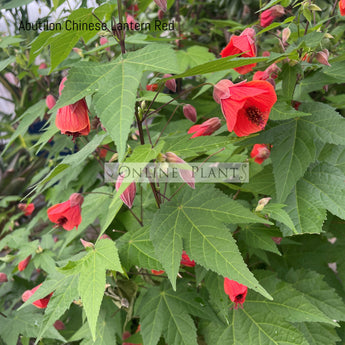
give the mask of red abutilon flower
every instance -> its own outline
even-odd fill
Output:
[[[220,54],[222,58],[233,55],[243,53],[239,56],[244,57],[256,57],[256,49],[254,35],[255,37],[255,31],[251,28],[247,28],[238,36],[232,34],[230,41],[226,47],[222,50],[221,54]],[[251,64],[235,68],[234,68],[237,72],[241,74],[245,74],[251,71],[256,65],[256,63]]]
[[[244,304],[247,293],[247,289],[248,290],[247,286],[241,284],[233,280],[227,279],[229,278],[224,278],[224,289],[225,293],[229,296],[230,300],[235,303],[234,308],[234,309],[238,309],[238,304],[242,309]]]
[[[189,104],[187,104],[183,106],[183,113],[185,117],[189,120],[193,122],[196,122],[197,118],[197,113],[196,108]]]
[[[8,282],[8,278],[6,274],[2,272],[0,272],[0,283]]]
[[[158,84],[149,84],[147,85],[146,86],[146,90],[149,91],[156,91],[158,88]]]
[[[37,307],[42,309],[46,308],[53,293],[53,292],[41,299],[34,301],[32,304]],[[26,290],[22,295],[22,301],[25,302],[40,288],[42,284],[39,284],[39,285],[30,290]]]
[[[55,106],[56,102],[55,97],[53,95],[49,94],[48,96],[47,94],[46,100],[46,104],[49,109],[51,109]]]
[[[174,79],[170,79],[166,81],[165,84],[166,87],[173,92],[176,92],[176,80]],[[170,74],[165,74],[164,73],[163,78],[168,78],[173,76]]]
[[[70,135],[73,136],[73,139],[81,135],[88,135],[90,131],[90,122],[88,114],[88,108],[84,98],[75,103],[58,109],[56,116],[55,123],[57,128],[60,129],[62,134]],[[63,87],[64,89],[64,83],[68,78],[64,77],[61,82],[59,87],[59,91],[60,97]]]
[[[201,136],[208,136],[212,134],[221,127],[221,122],[219,118],[215,117],[211,118],[199,125],[195,125],[193,126],[188,130],[188,134],[194,133],[192,137],[190,138],[193,138]]]
[[[345,0],[340,0],[339,3],[339,7],[341,16],[345,16]]]
[[[120,196],[121,200],[131,209],[133,205],[134,200],[136,193],[136,186],[135,182],[132,182],[124,191]],[[116,187],[116,191],[118,191],[124,179],[125,178],[121,175],[119,175],[117,179],[115,187]]]
[[[284,7],[280,5],[276,5],[262,12],[260,16],[260,24],[262,27],[266,27],[270,25],[274,20],[276,18],[278,18],[284,15],[285,14]]]
[[[151,270],[152,274],[156,275],[160,275],[166,272],[163,270],[155,270],[153,269]]]
[[[54,205],[47,210],[48,217],[52,222],[57,224],[57,226],[62,226],[65,230],[69,231],[76,227],[77,230],[82,220],[81,215],[81,206],[84,200],[83,196],[78,193],[73,193],[67,201]]]
[[[190,267],[194,267],[196,264],[194,260],[190,260],[190,259],[186,252],[183,249],[182,258],[180,264],[184,266]]]
[[[234,84],[229,80],[225,79],[217,83],[214,88],[213,95],[215,101],[221,105],[222,112],[226,120],[228,129],[230,132],[234,131],[239,138],[263,130],[268,120],[269,114],[277,98],[274,88],[268,81],[254,81],[248,82],[244,81],[236,84]]]
[[[263,71],[259,71],[255,72],[253,76],[253,80],[265,80],[269,82],[274,88],[275,86],[274,78],[275,80],[278,76],[278,72],[280,71],[280,68],[275,64],[271,64],[267,69]]]
[[[250,154],[251,157],[254,158],[254,161],[259,164],[262,164],[270,155],[270,151],[266,144],[255,144]]]
[[[27,204],[23,203],[19,203],[18,206],[19,209],[23,212],[24,212],[25,217],[26,216],[30,216],[33,212],[35,208],[34,204],[32,203]]]
[[[18,266],[18,270],[21,271],[25,270],[25,269],[29,263],[31,259],[32,256],[30,254],[27,258],[19,262]]]

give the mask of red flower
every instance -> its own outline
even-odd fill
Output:
[[[345,0],[340,0],[339,3],[339,7],[341,16],[345,16]]]
[[[120,197],[123,202],[131,209],[133,204],[136,193],[136,186],[135,182],[132,182],[125,190],[121,195]],[[116,191],[118,191],[123,181],[124,177],[121,175],[119,175],[117,179],[115,187],[116,187]]]
[[[264,160],[266,160],[270,155],[270,151],[266,144],[255,144],[250,154],[251,158],[255,158],[254,161],[259,164],[262,164]]]
[[[254,41],[255,31],[251,28],[247,28],[239,36],[233,35],[230,40],[227,46],[222,50],[221,55],[222,58],[233,55],[241,53],[240,57],[255,57],[256,53],[255,40]],[[236,71],[241,74],[245,74],[251,71],[256,65],[256,63],[251,64],[235,68]]]
[[[156,270],[152,269],[151,272],[155,275],[160,275],[166,272],[163,270]]]
[[[21,271],[25,270],[25,269],[29,263],[29,260],[30,262],[32,256],[31,255],[29,256],[25,259],[19,262],[18,266],[18,270]]]
[[[88,135],[90,131],[90,122],[88,114],[88,110],[86,102],[84,98],[75,103],[58,109],[56,116],[55,123],[57,128],[60,129],[62,134],[70,135],[74,138],[83,135]],[[64,87],[64,83],[67,79],[66,77],[60,82],[59,93],[61,96],[61,92]]]
[[[23,212],[24,212],[25,217],[26,216],[30,216],[33,212],[35,208],[34,204],[32,203],[27,204],[23,203],[19,203],[18,206],[19,209]]]
[[[270,79],[275,79],[278,77],[278,73],[280,70],[280,69],[276,64],[272,64],[264,71],[259,71],[255,72],[253,76],[253,80],[265,80],[270,81]],[[270,83],[272,84],[271,81]]]
[[[46,308],[53,293],[53,292],[41,299],[34,301],[32,304],[41,309]],[[22,295],[22,298],[23,302],[26,302],[39,288],[42,284],[39,284],[39,285],[30,290],[26,290]]]
[[[248,82],[244,81],[234,85],[230,80],[222,80],[215,85],[213,95],[215,101],[221,105],[222,112],[226,120],[228,129],[230,132],[234,131],[236,135],[242,137],[263,130],[267,122],[272,107],[277,99],[273,86],[268,81],[254,81]]]
[[[243,309],[243,304],[245,300],[247,294],[247,290],[248,290],[247,286],[241,284],[233,280],[227,279],[229,278],[224,278],[224,289],[225,293],[229,296],[230,300],[235,303],[234,308],[235,309],[237,309],[239,304]]]
[[[262,12],[260,16],[260,24],[262,27],[266,27],[270,25],[274,20],[276,18],[278,18],[284,15],[285,14],[284,7],[280,5],[276,5]]]
[[[76,226],[77,230],[82,220],[81,215],[81,206],[84,200],[83,196],[78,193],[73,193],[67,201],[54,205],[47,210],[48,217],[52,222],[57,224],[57,226],[62,226],[65,230],[70,231]]]
[[[195,125],[191,127],[188,131],[188,134],[195,133],[191,138],[202,136],[208,136],[212,134],[221,127],[221,122],[219,118],[215,117],[206,121],[199,125]]]
[[[158,88],[158,84],[150,84],[146,86],[146,90],[149,91],[156,91]]]
[[[181,265],[183,265],[189,267],[194,267],[196,264],[194,260],[190,260],[190,259],[186,252],[183,250],[181,262],[180,261]]]
[[[107,38],[105,37],[101,37],[100,40],[100,45],[104,45],[108,43],[109,43]],[[106,48],[104,49],[109,52],[110,51],[110,47],[108,47]]]

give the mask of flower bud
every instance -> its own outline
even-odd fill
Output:
[[[282,237],[272,237],[272,239],[275,243],[279,245],[281,243]]]
[[[45,63],[41,63],[38,68],[39,69],[46,69],[47,68],[47,64]]]
[[[81,238],[80,240],[82,244],[84,247],[85,248],[89,247],[94,248],[94,244],[90,242],[86,241]]]
[[[135,26],[137,23],[137,22],[133,16],[126,13],[126,20],[129,27],[129,30],[136,30],[135,27]]]
[[[49,109],[51,109],[55,106],[56,102],[55,97],[53,95],[49,94],[46,98],[46,104]]]
[[[161,20],[163,19],[165,12],[160,9],[158,11],[158,19]]]
[[[105,37],[101,37],[100,40],[100,45],[104,45],[108,43],[109,43],[107,38]],[[110,47],[108,47],[106,48],[104,49],[109,52],[110,51]]]
[[[165,86],[170,90],[173,92],[176,92],[176,80],[174,79],[170,79],[165,82]],[[173,76],[170,74],[165,74],[164,73],[163,78],[168,78]]]
[[[111,241],[111,237],[106,234],[104,234],[99,238],[102,239],[110,239]]]
[[[327,49],[323,49],[323,50],[317,53],[316,56],[315,55],[317,61],[322,64],[329,66],[331,66],[328,61],[329,55],[329,51]]]
[[[65,329],[65,325],[64,324],[61,320],[56,320],[58,321],[55,321],[54,325],[52,326],[54,326],[56,330],[63,330]]]
[[[268,197],[267,198],[263,198],[258,201],[258,204],[255,210],[257,212],[262,211],[264,208],[269,202],[272,198]]]
[[[266,144],[255,144],[251,152],[250,156],[253,158],[255,158],[254,161],[259,164],[262,164],[264,160],[266,160],[270,155],[270,151]]]
[[[230,96],[230,88],[233,84],[230,80],[226,79],[224,79],[220,81],[214,86],[213,95],[214,100],[219,104],[221,104],[221,100],[224,99],[229,98]]]
[[[201,136],[208,136],[212,134],[221,127],[221,122],[219,118],[215,117],[210,119],[199,125],[195,125],[191,127],[188,131],[188,134],[194,133],[192,137],[190,138],[193,138]]]
[[[291,30],[287,27],[283,29],[282,34],[282,43],[285,44],[289,38],[291,34]]]
[[[195,108],[191,105],[189,104],[187,104],[183,106],[183,113],[185,117],[189,120],[193,122],[196,122],[197,118],[197,112]]]
[[[32,256],[30,254],[27,258],[19,262],[18,266],[18,270],[21,271],[25,270],[25,269],[28,265],[30,261]]]
[[[8,282],[8,279],[6,274],[2,272],[0,272],[0,283]]]
[[[168,11],[167,10],[167,0],[154,0],[154,1],[160,9],[164,12]]]
[[[123,202],[131,209],[133,205],[134,200],[136,193],[136,186],[135,182],[132,182],[125,190],[121,195],[120,197]],[[116,191],[118,191],[124,179],[125,178],[121,175],[119,175],[117,179],[115,187],[116,187]]]

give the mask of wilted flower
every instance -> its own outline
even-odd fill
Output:
[[[78,193],[73,193],[67,201],[54,205],[47,210],[48,217],[52,222],[57,224],[57,226],[62,226],[65,230],[69,231],[76,227],[77,230],[82,220],[81,215],[81,206],[84,200],[83,196]]]
[[[233,280],[227,279],[229,278],[224,278],[224,289],[225,293],[229,296],[230,300],[235,303],[234,308],[234,309],[238,309],[238,305],[243,308],[243,304],[245,301],[248,289],[247,286],[241,284]]]
[[[60,129],[62,134],[70,135],[74,138],[83,135],[88,135],[90,131],[90,122],[88,114],[88,110],[86,102],[84,98],[71,105],[68,105],[58,109],[55,121],[56,127]],[[59,88],[59,94],[61,95],[62,90],[64,87],[64,82],[68,79],[65,77],[61,82]]]
[[[221,127],[221,122],[219,118],[215,117],[214,117],[199,125],[195,125],[191,127],[188,131],[188,134],[194,133],[192,137],[190,138],[193,138],[201,136],[208,136],[212,134]]]
[[[27,258],[19,262],[18,266],[18,270],[21,271],[25,270],[25,269],[28,265],[30,261],[32,256],[30,254]]]
[[[270,155],[270,151],[266,144],[255,144],[250,154],[251,158],[255,158],[254,161],[259,164],[262,164],[264,160],[266,160]]]
[[[53,293],[53,292],[41,299],[34,301],[32,304],[37,307],[42,309],[46,308]],[[26,290],[22,295],[22,299],[24,303],[25,302],[40,288],[42,284],[39,284],[39,285],[30,290]]]
[[[256,55],[255,38],[254,40],[255,33],[254,29],[250,28],[246,28],[239,36],[232,35],[230,41],[226,47],[222,50],[221,55],[222,58],[233,55],[241,53],[240,57],[255,57]],[[237,72],[241,74],[245,74],[251,71],[256,65],[256,63],[251,64],[235,68],[234,68]]]
[[[194,260],[190,260],[190,259],[185,250],[183,250],[182,257],[180,264],[184,266],[190,267],[194,267],[196,264]]]
[[[213,95],[215,101],[221,105],[222,112],[226,120],[228,129],[230,132],[234,131],[236,135],[242,137],[263,130],[267,122],[272,107],[277,99],[273,86],[268,81],[254,81],[248,82],[244,81],[234,85],[230,80],[224,79],[215,85]]]
[[[197,118],[197,113],[196,108],[189,104],[187,104],[183,106],[183,113],[185,117],[189,120],[193,122],[196,122]]]
[[[280,5],[276,5],[262,12],[260,16],[260,24],[262,27],[266,27],[270,25],[274,20],[276,18],[278,18],[284,15],[285,14],[284,7]]]
[[[125,190],[121,195],[120,197],[123,202],[131,209],[133,205],[134,200],[136,193],[136,186],[135,182],[132,182]],[[117,179],[115,187],[116,187],[116,191],[118,191],[123,181],[124,177],[121,175],[119,175]]]
[[[166,81],[165,84],[166,87],[173,92],[176,92],[176,80],[174,79],[170,79]],[[168,78],[173,76],[170,74],[165,74],[164,73],[163,78]]]
[[[18,206],[19,209],[23,212],[24,212],[25,217],[26,216],[30,216],[33,212],[35,208],[34,204],[32,203],[27,204],[23,203],[19,203]]]

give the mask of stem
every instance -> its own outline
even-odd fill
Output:
[[[160,86],[153,99],[149,105],[148,109],[147,110],[144,114],[143,116],[143,120],[145,120],[149,111],[151,108],[153,104],[158,96],[158,95],[162,90],[164,86],[163,84],[161,85]]]
[[[131,213],[141,226],[142,227],[143,227],[143,223],[142,220],[139,219],[130,207],[129,210]]]
[[[336,9],[338,1],[339,0],[335,0],[333,6],[330,16],[330,18],[325,25],[325,28],[327,28],[327,27],[330,23],[332,17],[334,16]]]
[[[107,24],[105,23],[93,12],[92,11],[92,15],[102,24],[102,26]],[[119,40],[118,39],[110,29],[106,26],[106,30],[113,36],[115,40],[119,43]]]
[[[169,118],[167,122],[160,133],[154,145],[152,146],[156,146],[161,136],[166,128],[173,117],[177,110],[180,105],[177,105],[173,112]]]
[[[136,107],[135,111],[135,115],[138,127],[140,140],[141,145],[144,145],[145,143],[144,136],[143,132],[142,123],[139,117],[137,107]]]
[[[125,30],[121,30],[120,33],[120,38],[119,36],[120,43],[119,41],[121,48],[121,52],[123,56],[126,52],[125,45]],[[119,23],[122,23],[122,7],[121,0],[117,0],[118,8],[119,19]]]

